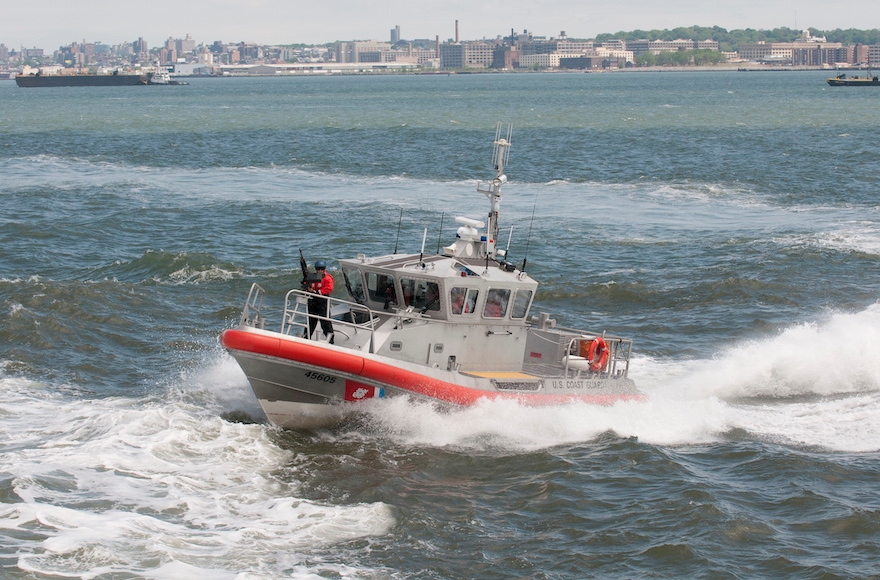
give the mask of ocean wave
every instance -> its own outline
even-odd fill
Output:
[[[647,400],[618,403],[609,407],[575,404],[541,408],[526,407],[510,401],[483,401],[472,407],[450,411],[422,401],[399,398],[371,402],[363,407],[364,419],[357,428],[394,439],[402,444],[433,446],[482,451],[496,449],[514,453],[595,440],[607,432],[653,445],[689,446],[721,441],[733,436],[794,446],[846,452],[880,451],[880,303],[861,313],[832,315],[824,324],[800,324],[773,338],[736,345],[712,359],[685,361],[636,355],[629,374],[648,396]]]
[[[89,274],[89,278],[97,280],[120,280],[130,282],[151,281],[161,283],[186,284],[197,284],[201,282],[217,280],[229,280],[246,275],[243,271],[231,263],[225,263],[208,254],[200,252],[168,252],[160,250],[148,250],[139,258],[132,260],[116,260],[112,264],[94,269]]]
[[[874,256],[880,255],[880,226],[877,222],[869,221],[859,221],[840,224],[841,228],[805,234],[792,235],[773,239],[782,246],[793,248],[812,248],[847,253],[859,253]]]
[[[0,534],[7,540],[0,552],[13,558],[20,570],[39,574],[71,576],[132,573],[146,577],[159,577],[174,571],[213,576],[219,568],[232,578],[241,573],[288,575],[293,567],[303,578],[316,571],[308,556],[330,546],[362,538],[387,534],[396,522],[387,503],[331,505],[298,498],[296,480],[282,481],[273,474],[291,461],[291,452],[276,446],[266,426],[227,422],[188,403],[157,396],[146,400],[113,397],[98,399],[68,397],[23,379],[0,379],[3,412],[0,468],[7,476],[0,483],[6,501],[0,508]]]
[[[861,312],[831,314],[822,323],[803,323],[786,329],[776,336],[733,345],[722,351],[712,360],[686,363],[687,371],[669,380],[671,388],[700,397],[710,394],[728,400],[756,397],[784,398],[808,395],[829,396],[880,391],[880,302]]]

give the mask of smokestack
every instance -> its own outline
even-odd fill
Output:
[[[459,41],[459,22],[456,18],[455,23],[455,42],[458,43]]]
[[[436,35],[435,46],[435,58],[440,58],[440,44],[439,35]]]

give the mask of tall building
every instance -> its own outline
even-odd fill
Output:
[[[149,52],[148,42],[141,37],[137,38],[139,39],[132,43],[134,52],[137,53],[145,53]]]
[[[401,40],[400,33],[400,26],[396,25],[394,29],[391,29],[390,41],[392,45],[396,44]]]
[[[458,43],[446,43],[439,45],[439,57],[441,69],[460,69],[464,68],[464,48],[462,44]]]
[[[176,49],[178,54],[189,53],[193,53],[196,48],[196,43],[189,33],[184,39],[176,39]]]
[[[336,45],[336,62],[343,63],[382,62],[387,62],[384,53],[389,51],[391,47],[390,43],[382,42],[373,40],[369,41],[339,42]]]
[[[133,48],[134,58],[140,61],[145,61],[149,59],[149,47],[147,41],[140,37],[139,36],[138,40],[133,42]]]
[[[440,67],[443,69],[461,69],[488,68],[493,65],[495,46],[484,42],[463,42],[461,43],[443,43],[440,47]]]

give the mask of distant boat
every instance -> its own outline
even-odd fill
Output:
[[[149,80],[149,84],[154,85],[187,85],[188,83],[184,81],[180,81],[173,79],[167,71],[161,70],[157,72],[152,74]]]
[[[123,86],[148,85],[152,74],[127,74],[116,71],[111,74],[44,74],[40,72],[28,75],[17,75],[15,79],[18,87],[51,87],[72,86],[76,87],[89,86]]]
[[[847,78],[843,72],[836,77],[827,79],[827,83],[831,86],[880,86],[880,78],[875,75],[871,75],[871,71],[869,67],[865,77],[856,76]]]

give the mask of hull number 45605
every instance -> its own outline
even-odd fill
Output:
[[[312,372],[310,371],[305,373],[305,377],[311,379],[322,382],[327,383],[336,383],[337,377],[320,373]]]

